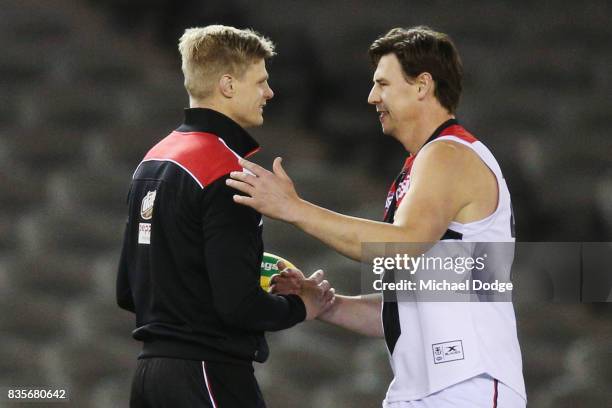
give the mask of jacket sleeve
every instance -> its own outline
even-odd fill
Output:
[[[261,239],[260,227],[261,215],[253,209],[234,203],[232,198],[236,191],[225,185],[226,175],[206,187],[202,204],[203,218],[204,247],[207,271],[215,310],[226,324],[246,330],[257,331],[274,331],[288,328],[304,320],[306,316],[305,306],[300,297],[295,295],[281,296],[269,294],[260,287],[260,266],[263,247]]]
[[[128,276],[128,257],[127,252],[129,249],[129,223],[126,223],[122,250],[119,263],[116,285],[116,295],[117,303],[121,308],[135,313],[135,308]]]

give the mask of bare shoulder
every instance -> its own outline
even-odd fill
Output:
[[[461,209],[453,220],[464,223],[482,219],[491,214],[496,209],[498,198],[498,190],[496,178],[492,171],[478,155],[478,154],[469,147],[457,142],[445,140],[441,140],[424,147],[415,160],[415,174],[418,179],[429,184],[430,181],[452,193],[461,205]]]
[[[415,174],[422,172],[431,173],[431,172],[444,174],[448,176],[457,176],[464,173],[470,169],[474,163],[474,159],[478,159],[477,155],[468,147],[460,143],[446,140],[442,140],[429,144],[422,148],[415,161],[413,169]]]
[[[475,155],[472,149],[465,145],[456,141],[450,140],[440,140],[428,144],[422,148],[421,155],[433,155],[457,160]]]

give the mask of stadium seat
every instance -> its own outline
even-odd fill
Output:
[[[3,329],[3,335],[0,339],[0,383],[5,387],[12,386],[39,385],[48,384],[48,378],[41,372],[39,345],[35,342],[10,334]]]
[[[93,290],[91,266],[91,261],[89,257],[67,252],[59,252],[45,252],[24,257],[15,262],[11,275],[11,279],[15,286],[21,290],[52,295],[60,299],[66,300]]]
[[[0,205],[4,213],[8,216],[18,218],[17,214],[27,211],[35,207],[39,207],[44,201],[45,192],[43,185],[38,188],[32,188],[39,184],[40,177],[24,164],[20,163],[9,163],[5,162],[0,164]],[[13,238],[6,237],[8,240]]]
[[[13,289],[13,291],[5,294],[0,299],[0,310],[6,311],[0,315],[0,330],[4,333],[11,333],[22,338],[33,342],[39,340],[58,338],[62,336],[65,332],[65,325],[64,318],[65,306],[60,300],[45,293]]]
[[[31,171],[45,170],[46,172],[58,168],[65,168],[71,166],[76,166],[79,162],[83,160],[82,153],[83,138],[81,133],[77,131],[46,126],[30,128],[26,130],[22,129],[18,130],[12,129],[6,132],[7,139],[10,143],[11,153],[11,159],[20,163],[34,167]]]
[[[133,171],[149,149],[171,132],[177,123],[168,123],[165,129],[142,127],[144,126],[119,126],[106,129],[101,129],[91,133],[87,137],[86,144],[86,148],[91,150],[98,149],[108,160],[116,165],[125,167]],[[124,181],[129,183],[129,178]]]
[[[141,344],[132,339],[131,334],[135,327],[134,315],[118,308],[114,298],[81,297],[72,301],[69,309],[66,314],[67,324],[74,337],[91,341],[94,341],[99,338],[114,338],[128,342],[132,342],[135,348]],[[91,320],[92,315],[97,317]]]
[[[121,96],[118,91],[83,86],[76,88],[45,88],[36,98],[41,101],[54,101],[53,105],[39,103],[36,110],[38,123],[42,125],[61,128],[76,132],[80,132],[94,128],[103,128],[109,124],[118,122],[121,118],[121,112],[117,102],[121,100]]]
[[[338,372],[350,358],[351,351],[325,341],[319,336],[313,335],[303,324],[290,331],[280,333],[270,346],[272,353],[265,367],[265,371],[274,377],[283,376],[296,382],[308,377],[308,386],[312,389],[336,378]],[[287,364],[288,360],[297,364]]]
[[[123,232],[124,221],[106,213],[84,209],[76,211],[69,209],[64,211],[57,210],[44,212],[38,211],[23,217],[20,221],[20,245],[30,250],[55,251],[69,251],[75,254],[91,254],[117,247],[120,243]]]
[[[48,176],[48,191],[49,203],[51,207],[57,207],[64,210],[69,209],[77,209],[83,208],[92,211],[114,215],[120,219],[125,217],[126,199],[133,170],[120,165],[97,167],[90,163],[91,170],[85,171],[76,171],[72,169],[57,171]]]
[[[124,378],[133,372],[137,350],[132,343],[120,342],[111,338],[105,338],[104,341],[95,341],[81,342],[70,339],[65,340],[61,342],[47,343],[41,348],[41,360],[42,370],[49,378],[53,378],[53,382],[64,386],[69,389],[71,405],[80,406],[91,406],[95,390],[109,380],[117,378]]]
[[[115,377],[102,380],[93,387],[91,391],[91,397],[90,399],[92,408],[120,407],[126,404],[126,395],[129,395],[131,387],[132,377],[132,371],[128,370],[123,374]]]
[[[58,343],[49,343],[42,348],[43,362],[48,365],[44,368],[50,372],[59,372],[72,386],[91,387],[98,381],[114,375],[122,375],[133,370],[138,350],[137,346],[128,341],[120,341],[110,338],[101,341],[78,342],[72,339]]]

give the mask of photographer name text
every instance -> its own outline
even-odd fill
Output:
[[[436,279],[414,281],[408,280],[400,280],[396,282],[385,282],[381,279],[373,281],[373,288],[377,291],[415,291],[448,292],[477,291],[486,291],[502,293],[513,290],[513,284],[510,282],[505,282],[497,280],[490,282],[476,279],[459,282],[443,280],[434,280]]]

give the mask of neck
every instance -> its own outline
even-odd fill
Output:
[[[240,123],[236,119],[232,114],[230,110],[226,105],[215,100],[211,98],[209,99],[196,99],[190,96],[189,99],[189,108],[201,108],[214,110],[228,117],[237,123]]]
[[[411,155],[416,155],[438,127],[446,121],[455,117],[444,109],[440,109],[425,115],[419,115],[418,119],[406,126],[402,126],[402,130],[398,136],[398,139]]]

